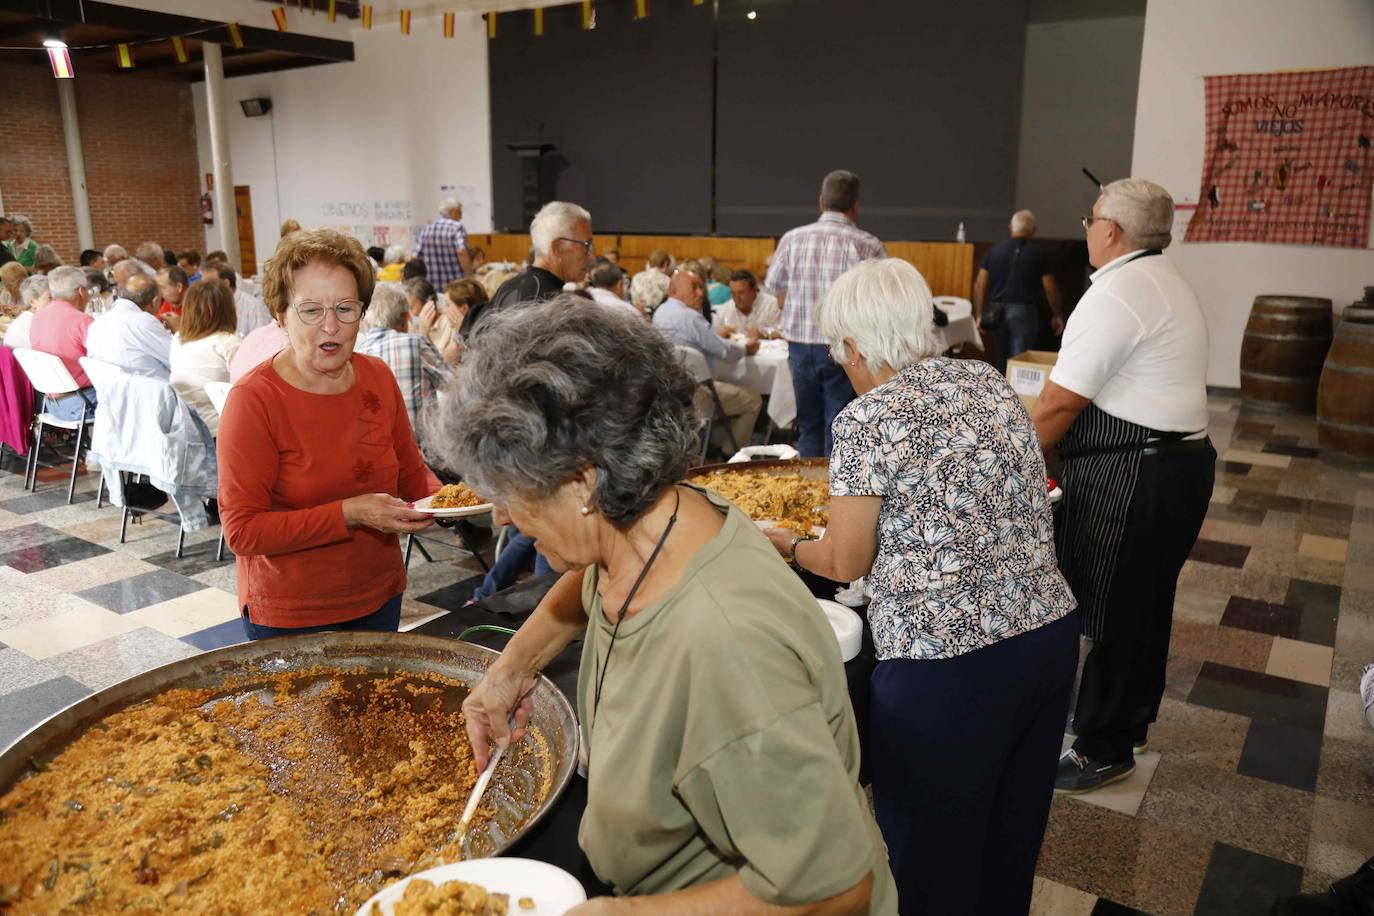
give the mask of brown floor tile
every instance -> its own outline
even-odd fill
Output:
[[[1229,599],[1223,595],[1191,589],[1179,589],[1176,593],[1174,609],[1174,620],[1186,620],[1194,623],[1215,625],[1219,625]]]
[[[1202,886],[1213,845],[1212,839],[1194,832],[1122,814],[1070,799],[1054,800],[1037,870],[1044,877],[1159,916],[1185,916],[1192,913]]]
[[[1333,655],[1333,648],[1275,636],[1265,670],[1269,674],[1320,686],[1329,687]]]
[[[1034,883],[1030,912],[1030,916],[1091,916],[1097,903],[1097,897],[1080,890],[1037,876]]]
[[[1248,572],[1276,574],[1331,585],[1342,585],[1345,579],[1345,563],[1301,555],[1289,549],[1268,547],[1253,547],[1248,555],[1243,568]]]
[[[1333,687],[1329,690],[1324,734],[1328,737],[1344,738],[1358,743],[1366,737],[1369,727],[1364,711],[1362,699],[1356,691]],[[1370,852],[1374,856],[1374,846]]]
[[[1269,510],[1262,523],[1267,527],[1340,538],[1348,538],[1351,526],[1351,521],[1274,510]],[[1234,510],[1234,506],[1228,508]]]
[[[1285,550],[1295,553],[1302,534],[1290,529],[1278,529],[1261,525],[1246,524],[1222,520],[1209,516],[1204,522],[1199,537],[1236,544]]]
[[[1195,684],[1203,661],[1185,656],[1171,656],[1167,660],[1165,696],[1182,702],[1186,701]]]
[[[1365,808],[1374,809],[1374,730],[1369,730],[1363,738],[1353,739],[1328,736],[1324,739],[1318,773],[1317,795],[1329,797]],[[1369,854],[1374,855],[1374,848]]]
[[[1351,873],[1374,854],[1374,808],[1362,807],[1320,795],[1316,798],[1313,814],[1312,830],[1307,859],[1307,866],[1329,874],[1343,876]]]
[[[1374,661],[1374,640],[1348,636],[1337,641],[1331,669],[1331,686],[1341,689],[1358,691],[1364,666]]]
[[[1173,626],[1169,654],[1189,657],[1254,671],[1264,671],[1271,656],[1273,637],[1268,634],[1230,627],[1202,624],[1175,618]]]
[[[1185,829],[1196,829],[1204,824],[1209,834],[1231,845],[1300,865],[1305,860],[1312,815],[1312,794],[1274,783],[1171,758],[1166,753],[1139,811],[1139,817]]]
[[[1278,574],[1220,567],[1188,561],[1184,566],[1178,582],[1178,586],[1227,595],[1236,595],[1274,603],[1281,603],[1286,596],[1290,577]]]
[[[1149,729],[1150,747],[1169,759],[1205,766],[1231,773],[1235,772],[1241,756],[1250,722],[1247,717],[1194,705],[1166,696],[1161,703],[1158,719]]]
[[[1194,561],[1236,568],[1243,567],[1251,550],[1249,546],[1199,538],[1194,545],[1189,557]]]
[[[1309,866],[1304,871],[1301,893],[1308,894],[1321,894],[1326,892],[1334,881],[1343,876],[1333,875]]]

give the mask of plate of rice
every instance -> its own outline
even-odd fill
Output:
[[[414,510],[427,513],[437,518],[465,517],[483,514],[491,511],[494,505],[472,492],[464,483],[444,485],[436,494],[413,503]]]

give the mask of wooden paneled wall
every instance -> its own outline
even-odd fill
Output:
[[[665,249],[679,259],[712,256],[723,266],[732,270],[742,268],[752,271],[762,281],[766,273],[767,261],[777,244],[773,238],[648,235],[596,235],[596,250],[598,254],[612,247],[620,248],[620,265],[632,274],[644,269],[648,257],[654,250]],[[934,242],[898,242],[885,242],[888,255],[907,260],[917,267],[929,283],[933,295],[970,298],[974,272],[974,248],[973,244]],[[529,234],[476,234],[469,237],[470,244],[482,247],[490,261],[511,261],[523,265],[529,253],[530,238]]]

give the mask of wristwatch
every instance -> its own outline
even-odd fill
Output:
[[[790,543],[788,564],[794,569],[799,569],[797,562],[796,551],[799,544],[804,541],[814,540],[814,536],[807,534],[797,533],[792,539]]]

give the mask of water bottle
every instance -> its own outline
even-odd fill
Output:
[[[958,225],[956,236],[956,243],[965,243],[966,239],[965,224],[961,221]]]

